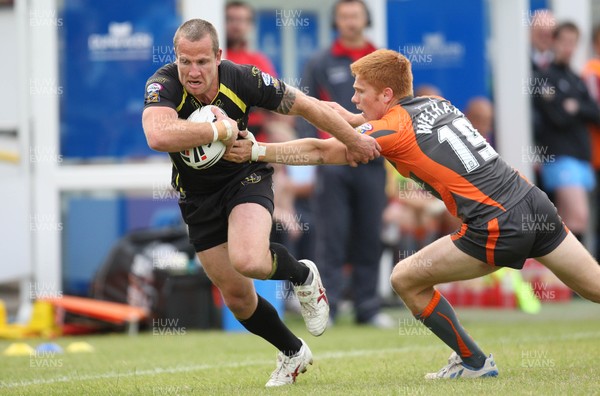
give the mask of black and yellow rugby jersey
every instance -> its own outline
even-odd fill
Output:
[[[285,83],[251,65],[239,65],[224,59],[218,67],[219,90],[217,95],[210,104],[221,107],[231,119],[236,120],[240,130],[246,129],[250,107],[255,106],[270,110],[277,109],[285,91]],[[245,163],[239,164],[222,159],[208,169],[198,170],[187,166],[177,151],[168,154],[173,162],[172,184],[175,189],[183,193],[202,194],[209,194],[217,191],[228,183],[237,179],[241,180],[255,171],[270,166],[264,163]],[[176,110],[180,119],[187,119],[194,110],[208,103],[202,103],[186,91],[178,79],[178,70],[175,62],[162,67],[146,81],[145,107],[158,106],[167,106]]]

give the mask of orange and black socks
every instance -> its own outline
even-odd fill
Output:
[[[444,297],[436,290],[435,290],[431,301],[422,313],[415,315],[415,318],[420,321],[428,328],[439,338],[459,355],[465,364],[476,369],[481,368],[484,364],[486,359],[485,355],[461,325],[452,307]]]

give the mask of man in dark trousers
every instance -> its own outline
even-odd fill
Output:
[[[328,291],[331,322],[335,319],[344,290],[343,271],[345,263],[351,265],[350,291],[354,301],[355,319],[357,323],[386,327],[394,326],[391,319],[380,313],[380,300],[377,294],[377,286],[382,245],[380,238],[382,223],[382,215],[386,202],[384,188],[386,177],[382,159],[355,168],[345,167],[321,167],[317,172],[313,209],[315,221],[315,257],[322,275],[324,284]],[[353,80],[349,67],[351,63],[377,49],[364,37],[364,30],[370,23],[368,9],[362,0],[339,0],[333,8],[333,23],[338,32],[338,37],[331,47],[322,51],[308,62],[301,84],[309,89],[309,94],[322,100],[338,102],[347,109],[352,109]],[[328,136],[305,124],[301,122],[299,136],[324,138]]]

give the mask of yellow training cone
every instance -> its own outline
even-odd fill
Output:
[[[11,343],[3,353],[4,355],[9,356],[23,356],[30,355],[35,353],[35,351],[32,347],[25,343]]]
[[[66,351],[70,353],[95,352],[94,351],[94,347],[88,343],[86,342],[73,342],[67,346]]]

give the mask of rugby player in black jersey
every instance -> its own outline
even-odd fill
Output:
[[[359,134],[333,110],[325,104],[309,97],[296,89],[250,65],[239,65],[222,59],[215,27],[205,20],[193,19],[182,24],[173,36],[176,62],[161,67],[147,82],[142,124],[149,146],[156,151],[168,152],[173,164],[172,186],[180,192],[180,208],[189,231],[190,239],[207,274],[220,291],[225,303],[246,329],[268,341],[279,350],[277,367],[265,386],[279,386],[294,383],[298,374],[305,371],[312,362],[312,354],[305,342],[294,335],[283,323],[272,305],[256,293],[252,279],[290,280],[301,305],[302,314],[309,332],[316,336],[323,333],[327,325],[329,310],[328,301],[315,264],[308,260],[297,261],[284,246],[269,242],[273,210],[272,167],[259,163],[235,163],[222,159],[208,169],[200,170],[187,166],[180,156],[181,151],[219,140],[223,141],[229,149],[238,137],[244,137],[250,107],[256,106],[283,114],[302,116],[317,127],[330,133],[346,145],[348,163],[365,163],[379,156],[379,146],[373,138]],[[217,112],[216,131],[210,123],[195,123],[186,120],[191,113],[201,106],[210,104],[223,108],[228,118]]]

